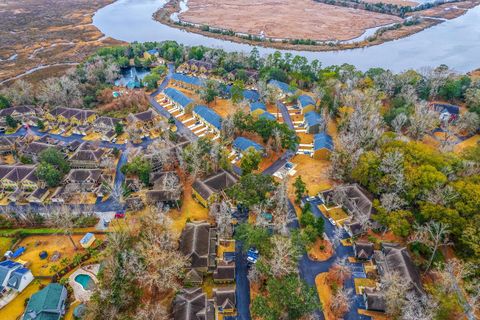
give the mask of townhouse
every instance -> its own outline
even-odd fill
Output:
[[[222,120],[223,120],[215,111],[203,105],[198,105],[193,108],[192,115],[203,124],[211,130],[209,131],[215,132],[213,133],[219,134],[221,129]]]
[[[321,132],[314,135],[313,150],[313,158],[319,160],[328,160],[331,154],[334,149],[334,145],[333,140],[331,136],[324,132]]]
[[[218,200],[222,192],[226,189],[231,187],[237,182],[237,178],[227,171],[222,169],[202,179],[196,178],[192,186],[192,196],[201,204],[206,207],[208,207],[217,200]]]
[[[163,93],[167,101],[172,104],[183,112],[192,108],[194,103],[194,100],[186,96],[186,95],[179,91],[173,88],[166,88]]]
[[[299,109],[301,110],[302,114],[305,114],[309,112],[314,110],[316,105],[314,99],[308,95],[300,95],[297,100],[297,104]]]
[[[171,78],[171,84],[178,87],[187,89],[195,91],[203,89],[206,85],[206,83],[204,80],[197,77],[189,76],[179,73],[174,73]]]

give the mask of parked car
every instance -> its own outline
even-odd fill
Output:
[[[330,218],[328,218],[329,222],[334,226],[336,226],[336,223],[334,219]]]
[[[258,250],[254,248],[250,248],[247,252],[247,261],[250,263],[255,264],[257,261],[259,256],[259,252]]]
[[[308,202],[316,200],[316,197],[314,196],[309,196],[307,199],[307,201],[310,201]]]
[[[115,212],[115,218],[118,219],[125,218],[125,213],[121,212],[117,212],[116,214]]]

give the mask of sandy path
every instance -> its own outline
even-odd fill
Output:
[[[189,10],[179,16],[185,21],[233,30],[239,32],[254,34],[259,34],[263,31],[265,36],[275,38],[330,40],[347,40],[360,36],[366,29],[395,22],[401,22],[400,18],[388,15],[323,4],[308,0],[239,0],[234,2],[227,0],[188,0]]]

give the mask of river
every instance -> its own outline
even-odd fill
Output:
[[[419,69],[423,67],[444,64],[460,72],[467,72],[480,67],[480,5],[461,16],[432,27],[411,36],[371,47],[347,50],[322,52],[298,51],[282,51],[302,55],[311,60],[316,58],[325,65],[349,63],[362,70],[366,70],[372,67],[382,67],[397,72],[409,69]],[[152,18],[153,13],[167,2],[165,0],[119,0],[98,10],[93,18],[93,24],[108,37],[129,42],[134,42],[174,40],[185,45],[202,45],[232,51],[251,52],[252,46],[208,37],[188,32],[159,23]],[[268,54],[277,50],[269,48],[259,48],[260,54]]]

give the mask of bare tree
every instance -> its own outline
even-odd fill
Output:
[[[440,246],[450,245],[449,237],[450,231],[448,225],[444,224],[441,222],[430,221],[424,225],[415,225],[415,231],[409,240],[410,243],[415,242],[422,243],[428,247],[432,248],[432,254],[426,268],[426,272],[428,271],[432,263],[437,251]]]
[[[382,207],[388,212],[390,212],[398,210],[402,208],[407,204],[405,200],[404,200],[396,193],[383,193],[380,198],[380,202]]]
[[[411,319],[420,320],[433,320],[438,306],[435,301],[425,294],[419,295],[413,291],[406,292],[405,303],[402,311],[401,318],[403,320],[413,320]]]
[[[379,170],[386,176],[380,184],[381,189],[385,192],[394,192],[398,194],[404,190],[405,181],[404,172],[404,157],[402,152],[396,151],[385,153],[380,163]]]
[[[62,206],[56,206],[52,208],[47,218],[47,222],[51,227],[60,229],[69,239],[76,251],[78,248],[75,242],[72,237],[75,226],[75,222],[80,215],[82,215],[82,211],[80,207],[74,206],[60,205]]]
[[[386,311],[388,315],[395,316],[399,316],[405,304],[405,299],[407,292],[410,288],[410,284],[402,279],[396,272],[386,272],[381,278],[380,291],[386,303]]]
[[[332,299],[330,304],[330,308],[334,315],[338,318],[342,318],[346,312],[347,313],[350,310],[353,290],[350,288],[342,287],[341,289],[336,292]]]
[[[173,317],[169,314],[164,306],[160,303],[155,302],[151,302],[151,303],[145,305],[141,307],[141,309],[136,313],[135,318],[139,320],[153,320],[151,319],[160,320],[169,320]]]
[[[416,140],[422,139],[424,135],[432,130],[439,125],[439,119],[437,114],[432,110],[431,110],[426,102],[423,101],[416,104],[413,112],[409,119],[410,124],[407,131],[410,136],[411,137]]]
[[[437,186],[427,193],[425,197],[425,200],[436,205],[447,206],[452,203],[458,198],[458,194],[453,187],[449,185],[444,185],[446,186]]]
[[[274,235],[272,238],[272,251],[271,258],[269,261],[270,271],[273,277],[282,277],[289,274],[298,272],[297,262],[300,255],[295,246],[292,242],[291,238],[278,235]]]
[[[14,105],[18,105],[31,104],[35,98],[33,90],[33,86],[28,82],[22,79],[15,81],[12,85],[5,89],[1,91]]]
[[[82,104],[82,94],[79,88],[80,86],[79,82],[75,79],[66,75],[59,78],[49,78],[43,81],[42,82],[38,95],[38,97],[41,102],[49,104],[51,106],[56,106],[77,107]]]
[[[210,208],[210,215],[215,219],[217,226],[217,233],[221,239],[230,239],[233,234],[233,220],[231,211],[228,205],[224,200],[219,203],[214,203]]]
[[[375,83],[378,89],[386,94],[388,95],[386,96],[392,97],[395,89],[396,83],[395,76],[391,71],[387,70],[376,76],[374,78]]]
[[[293,212],[289,212],[291,211],[287,188],[287,179],[283,179],[281,183],[279,184],[272,197],[270,202],[274,205],[273,212],[273,222],[275,230],[281,234],[285,236],[289,234],[288,224],[295,218],[292,216]]]
[[[404,113],[403,112],[399,114],[392,120],[391,125],[394,130],[397,134],[401,134],[403,129],[407,125],[408,121],[408,116]]]
[[[330,280],[343,284],[352,274],[352,273],[348,265],[346,258],[337,258],[337,259],[330,269],[329,272],[329,276]]]
[[[457,128],[459,133],[463,133],[467,135],[469,135],[473,134],[479,130],[480,124],[480,118],[478,114],[474,112],[470,112],[468,111],[463,114],[459,116],[459,118],[456,123]]]
[[[256,264],[249,269],[248,274],[247,276],[250,283],[258,283],[261,279],[263,275],[262,274],[258,269],[256,265]]]

